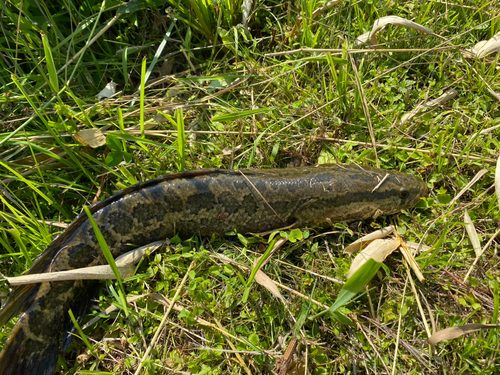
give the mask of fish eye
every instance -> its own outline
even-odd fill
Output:
[[[409,194],[409,192],[406,188],[402,187],[403,188],[400,188],[399,192],[399,196],[401,199],[405,199],[408,198]]]

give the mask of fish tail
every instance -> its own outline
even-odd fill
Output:
[[[0,311],[0,326],[4,326],[7,322],[15,316],[21,311],[25,311],[32,305],[38,291],[39,284],[29,284],[20,286],[14,289],[6,302],[2,307]]]
[[[0,311],[0,326],[4,325],[21,311],[27,310],[33,303],[39,289],[40,284],[28,284],[15,287],[12,291],[8,299]],[[26,274],[34,274],[48,272],[47,270],[56,253],[60,250],[61,247],[59,239],[55,239],[34,262],[32,266]]]
[[[72,309],[77,321],[81,321],[90,302],[92,296],[98,283],[79,281],[63,281],[51,283],[41,283],[36,290],[36,294],[32,295],[34,291],[27,291],[24,295],[20,293],[12,305],[27,306],[27,299],[31,303],[15,325],[0,355],[0,375],[50,375],[54,374],[58,358],[61,335],[63,332],[63,350],[67,349],[70,344],[74,327],[68,315],[68,309]]]
[[[30,325],[30,319],[35,312],[31,307],[19,320],[16,324],[0,355],[0,374],[5,375],[53,375],[55,370],[58,357],[59,337],[59,332],[49,335],[45,335],[41,336],[31,330]]]
[[[73,292],[74,298],[70,301],[69,305],[78,324],[82,322],[90,305],[92,300],[97,294],[99,283],[94,281],[77,282],[73,287]],[[62,339],[61,351],[66,351],[68,348],[76,332],[76,328],[69,316],[67,312],[65,314],[65,320]]]

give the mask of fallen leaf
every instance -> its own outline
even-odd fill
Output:
[[[445,103],[454,98],[458,93],[458,91],[454,89],[450,89],[442,94],[442,95],[435,99],[428,100],[418,105],[411,111],[402,116],[400,122],[402,126],[412,118],[422,111],[426,109],[432,108]]]
[[[451,327],[436,332],[428,339],[428,343],[433,346],[442,341],[447,340],[454,339],[462,336],[466,334],[472,333],[481,330],[487,330],[496,328],[500,328],[500,324],[467,324],[467,325]]]
[[[400,246],[400,241],[393,239],[377,239],[372,242],[362,251],[357,255],[353,261],[346,277],[349,279],[358,269],[370,259],[373,259],[375,262],[382,263],[386,258],[389,255]]]
[[[482,176],[488,172],[490,172],[486,169],[483,169],[478,172],[477,173],[473,178],[453,199],[448,205],[448,206],[452,206],[458,199],[476,183]]]
[[[480,241],[477,232],[473,223],[469,215],[467,210],[465,210],[464,214],[464,218],[465,228],[467,232],[472,245],[476,255],[476,257],[480,256],[482,252],[482,249]]]
[[[153,252],[165,244],[165,241],[158,241],[142,246],[130,251],[123,254],[115,259],[116,266],[122,266],[132,264],[136,264],[145,256],[147,252],[151,253]]]
[[[261,270],[259,270],[256,274],[254,280],[259,284],[266,288],[269,292],[279,299],[285,304],[285,300],[274,281],[265,273]],[[256,266],[256,262],[254,262],[254,266]]]
[[[254,280],[258,283],[263,286],[269,291],[276,297],[285,303],[285,299],[281,294],[275,282],[260,269],[259,269],[255,275]],[[280,238],[274,245],[266,260],[259,266],[262,267],[270,260],[272,255],[288,240],[284,238]],[[254,270],[258,265],[262,256],[254,260],[253,265]]]
[[[172,70],[175,60],[174,58],[170,58],[165,60],[160,68],[160,73],[162,77],[167,76],[171,74]]]
[[[49,160],[54,160],[52,156],[47,154],[48,153],[37,153],[32,156],[23,157],[23,158],[15,160],[12,160],[11,163],[12,163],[31,166],[32,165],[43,163]],[[59,156],[64,155],[66,155],[66,153],[62,148],[56,147],[58,148],[53,148],[49,150],[50,152]],[[36,159],[36,164],[35,162]]]
[[[425,279],[419,265],[418,264],[415,260],[413,255],[406,243],[405,241],[400,238],[398,240],[400,245],[400,249],[405,259],[417,277],[420,282],[423,282]]]
[[[111,269],[109,265],[103,265],[99,266],[96,266],[81,268],[73,270],[26,275],[15,277],[5,277],[11,286],[19,285],[39,283],[51,281],[86,280],[99,280],[116,279],[116,277]],[[135,269],[135,267],[131,265],[126,265],[124,266],[119,266],[118,269],[122,278],[126,278],[132,276]]]
[[[391,234],[393,231],[393,226],[389,226],[373,232],[358,239],[345,248],[344,251],[348,253],[354,253],[365,247],[374,240],[384,238]]]
[[[117,85],[115,82],[109,82],[105,87],[104,89],[100,91],[97,95],[98,100],[100,100],[105,99],[110,97],[116,93],[116,89]]]
[[[64,271],[35,274],[31,274],[15,277],[6,278],[11,285],[18,285],[38,283],[49,281],[85,280],[98,280],[117,279],[109,265],[100,265],[96,266],[87,267]],[[135,265],[143,258],[147,251],[152,252],[164,244],[164,241],[157,241],[130,251],[116,258],[116,264],[122,278],[127,278],[133,275],[135,269]]]
[[[74,135],[78,142],[86,146],[90,146],[91,148],[95,148],[100,147],[106,144],[106,138],[100,129],[96,128],[89,129],[85,129],[78,132]]]
[[[279,375],[285,375],[289,373],[288,371],[298,344],[298,340],[297,337],[293,337],[288,345],[283,357],[277,366],[276,371]]]
[[[483,58],[487,56],[496,52],[500,51],[500,32],[493,36],[493,37],[486,41],[484,40],[479,42],[471,49],[469,51],[472,55],[473,58]]]
[[[403,26],[401,27],[410,28],[422,32],[426,34],[433,35],[434,33],[432,30],[419,24],[404,18],[396,16],[387,16],[379,18],[375,21],[371,31],[367,33],[360,35],[357,39],[357,44],[360,45],[366,44],[373,45],[379,44],[376,37],[378,32],[388,25]]]
[[[431,249],[431,247],[423,243],[418,243],[410,241],[406,241],[406,245],[412,250],[416,253],[420,253],[425,252]]]
[[[465,277],[463,282],[466,283],[468,278],[470,275],[473,269],[479,261],[482,255],[492,244],[494,240],[500,233],[500,229],[497,229],[497,231],[491,237],[483,248],[477,254],[475,259],[468,271]]]
[[[253,2],[252,0],[244,0],[242,6],[242,24],[246,29],[252,8]]]

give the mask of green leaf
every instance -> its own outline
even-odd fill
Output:
[[[105,159],[105,164],[110,167],[114,167],[120,164],[123,160],[123,156],[121,152],[117,151],[109,152]]]
[[[256,334],[254,333],[250,335],[248,339],[249,342],[256,346],[259,345],[259,336]]]
[[[262,138],[265,133],[265,131],[258,136],[253,145],[252,150],[252,151],[248,160],[247,166],[248,170],[250,168],[253,161],[254,156],[257,148]]]
[[[19,181],[21,181],[27,185],[34,191],[38,194],[50,204],[52,204],[53,203],[51,199],[41,192],[35,185],[36,183],[30,180],[29,180],[15,170],[10,167],[6,164],[1,161],[0,162],[0,166],[1,166],[15,175]]]
[[[327,313],[332,314],[336,312],[336,310],[350,302],[370,281],[375,275],[382,264],[370,258],[366,263],[357,270],[345,283],[333,305],[328,309],[314,316],[312,320]]]
[[[20,237],[20,232],[16,228],[12,228],[9,232],[14,237],[15,241],[16,242],[28,265],[31,266],[33,262],[32,261],[31,257],[28,252],[26,248],[25,244],[21,236]]]
[[[302,328],[311,309],[312,305],[313,304],[309,301],[305,301],[302,305],[301,310],[293,328],[293,332],[294,336],[297,336]]]
[[[185,308],[184,307],[178,315],[178,318],[185,318],[189,315],[188,314]]]
[[[131,14],[143,9],[144,5],[142,0],[131,0],[118,8],[117,13],[120,14]]]
[[[288,235],[288,240],[293,243],[301,240],[304,238],[303,235],[302,231],[299,229],[292,229]]]
[[[116,134],[111,133],[106,136],[106,144],[108,148],[112,151],[121,151],[122,149],[122,145],[121,143],[115,135]]]
[[[345,305],[355,297],[371,280],[375,275],[382,264],[381,262],[377,262],[373,259],[369,259],[366,263],[355,272],[347,281],[344,285],[339,294],[334,304],[329,311],[333,312],[340,307]]]
[[[241,243],[246,247],[248,246],[249,242],[247,238],[241,234],[239,233],[237,233],[237,236]]]

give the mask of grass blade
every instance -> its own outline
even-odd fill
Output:
[[[50,45],[46,34],[41,30],[41,37],[42,39],[47,67],[49,74],[49,78],[50,84],[52,89],[56,95],[59,91],[59,84],[57,75],[57,71],[55,65]]]
[[[140,96],[140,120],[141,138],[145,138],[144,112],[144,96],[146,77],[146,65],[147,61],[145,56],[142,61],[141,72]]]
[[[248,116],[252,116],[258,114],[266,113],[275,108],[272,107],[264,107],[264,108],[242,111],[230,114],[225,115],[215,116],[212,119],[212,121],[217,121],[221,122],[228,121],[232,121],[243,118]]]
[[[113,256],[99,228],[88,207],[85,205],[84,209],[90,222],[92,226],[99,244],[108,263],[114,273],[119,285],[119,291],[120,301],[124,309],[126,315],[128,315],[127,304],[125,296],[126,296],[124,287],[122,279],[118,268],[116,264]]]
[[[182,108],[176,110],[174,114],[176,118],[176,124],[178,132],[177,138],[178,154],[178,168],[179,172],[185,171],[185,151],[186,145],[185,130],[184,123],[183,112]]]
[[[259,259],[258,263],[254,266],[252,267],[252,271],[250,276],[246,284],[246,286],[242,299],[242,303],[246,303],[247,300],[250,292],[250,287],[254,280],[255,276],[256,275],[258,271],[267,260],[271,253],[278,239],[274,239],[269,245],[265,252],[264,253]]]
[[[94,349],[79,325],[71,309],[67,311],[69,312],[68,313],[72,322],[74,325],[80,336],[80,337],[87,347],[88,350],[92,353],[94,353]]]

